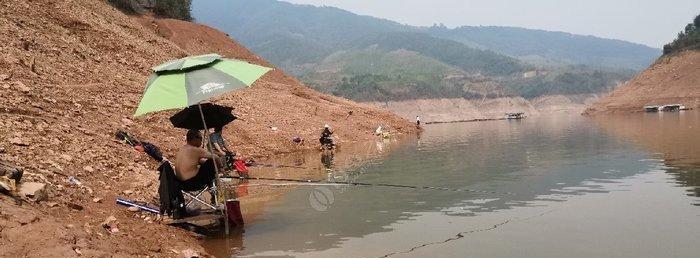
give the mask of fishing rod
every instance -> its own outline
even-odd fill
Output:
[[[302,183],[297,185],[344,185],[361,186],[384,187],[402,188],[435,190],[457,192],[466,192],[490,194],[507,195],[515,195],[512,193],[470,189],[462,188],[455,188],[428,186],[404,185],[399,184],[377,183],[370,183],[347,181],[329,181],[323,180],[301,179],[279,178],[254,177],[248,176],[230,176],[228,177],[221,177],[228,179],[251,180],[263,180],[272,181],[289,182]],[[283,186],[281,185],[276,185],[270,184],[270,186]]]
[[[258,163],[256,162],[249,166],[252,167],[259,167],[278,168],[289,168],[306,169],[310,169],[307,167],[302,166],[286,165],[280,165],[270,164]]]

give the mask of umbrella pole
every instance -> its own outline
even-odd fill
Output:
[[[207,141],[207,148],[209,152],[214,155],[213,150],[212,144],[208,136],[209,133],[208,130],[205,119],[202,109],[201,103],[198,103],[198,107],[200,115],[204,129],[204,137]],[[213,198],[215,203],[218,203],[218,190],[219,192],[218,186],[220,182],[218,165],[217,160],[213,160],[215,171],[215,182],[214,187],[215,189]],[[229,233],[229,221],[227,211],[227,207],[224,199],[224,209],[222,210],[224,217],[225,231],[227,236]]]

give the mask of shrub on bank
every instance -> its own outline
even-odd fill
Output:
[[[126,13],[132,14],[137,13],[142,13],[145,11],[149,11],[160,17],[191,21],[194,19],[191,15],[191,0],[108,0],[109,3],[118,9]]]

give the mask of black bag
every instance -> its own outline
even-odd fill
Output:
[[[7,164],[0,162],[0,176],[7,176],[7,178],[12,179],[14,180],[16,185],[19,185],[23,175],[23,169]]]
[[[144,141],[143,141],[139,143],[143,148],[145,153],[149,155],[151,157],[158,162],[162,162],[163,161],[163,157],[162,153],[158,147],[151,143]]]

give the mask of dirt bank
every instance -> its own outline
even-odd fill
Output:
[[[551,95],[543,96],[530,100],[530,102],[541,114],[554,112],[559,113],[579,114],[582,112],[589,106],[599,99],[598,94],[580,94],[578,95]]]
[[[426,123],[435,122],[465,121],[468,120],[502,118],[506,112],[525,112],[529,114],[536,114],[537,110],[526,100],[522,98],[505,98],[474,100],[459,98],[453,99],[427,99],[400,101],[380,102],[372,102],[373,105],[387,109],[407,119],[415,120],[415,116],[421,116],[421,121]]]
[[[584,113],[589,115],[609,113],[642,112],[645,105],[682,104],[692,108],[700,107],[700,67],[700,51],[686,51],[674,55],[661,58],[649,68],[625,84],[619,87],[610,94],[588,108]]]
[[[427,123],[434,122],[466,121],[470,120],[491,119],[496,119],[503,118],[505,113],[514,112],[523,112],[530,116],[537,116],[543,113],[550,112],[579,113],[583,111],[586,105],[591,103],[597,96],[592,94],[586,94],[584,95],[557,95],[545,96],[530,100],[519,97],[470,100],[461,98],[449,99],[427,99],[402,101],[374,102],[368,103],[372,105],[387,109],[407,119],[414,120],[416,116],[420,116],[422,121]]]
[[[181,257],[184,249],[202,250],[197,242],[187,232],[153,223],[153,218],[131,213],[113,204],[116,196],[151,202],[155,196],[158,180],[152,163],[112,138],[116,129],[126,129],[161,146],[165,154],[172,154],[182,143],[183,131],[172,129],[166,118],[173,112],[166,112],[137,119],[131,117],[140,98],[151,67],[163,61],[188,55],[213,52],[263,65],[269,64],[214,29],[181,21],[128,17],[100,0],[57,1],[45,0],[29,1],[9,0],[0,3],[0,95],[0,160],[22,166],[26,172],[25,181],[38,181],[47,184],[49,200],[41,203],[25,203],[20,206],[7,197],[0,196],[0,257],[70,257],[82,254],[91,257],[132,257],[139,256],[162,257]],[[277,70],[266,75],[250,89],[229,95],[216,102],[235,107],[240,119],[224,133],[236,150],[247,156],[266,156],[298,150],[289,139],[297,135],[309,139],[307,148],[315,148],[315,138],[323,124],[328,123],[334,127],[341,141],[349,142],[370,139],[373,130],[379,123],[401,133],[412,133],[415,129],[410,123],[386,111],[313,91],[281,71]],[[119,232],[110,234],[100,225],[108,216],[116,216]],[[81,184],[68,183],[68,177],[76,177]]]

